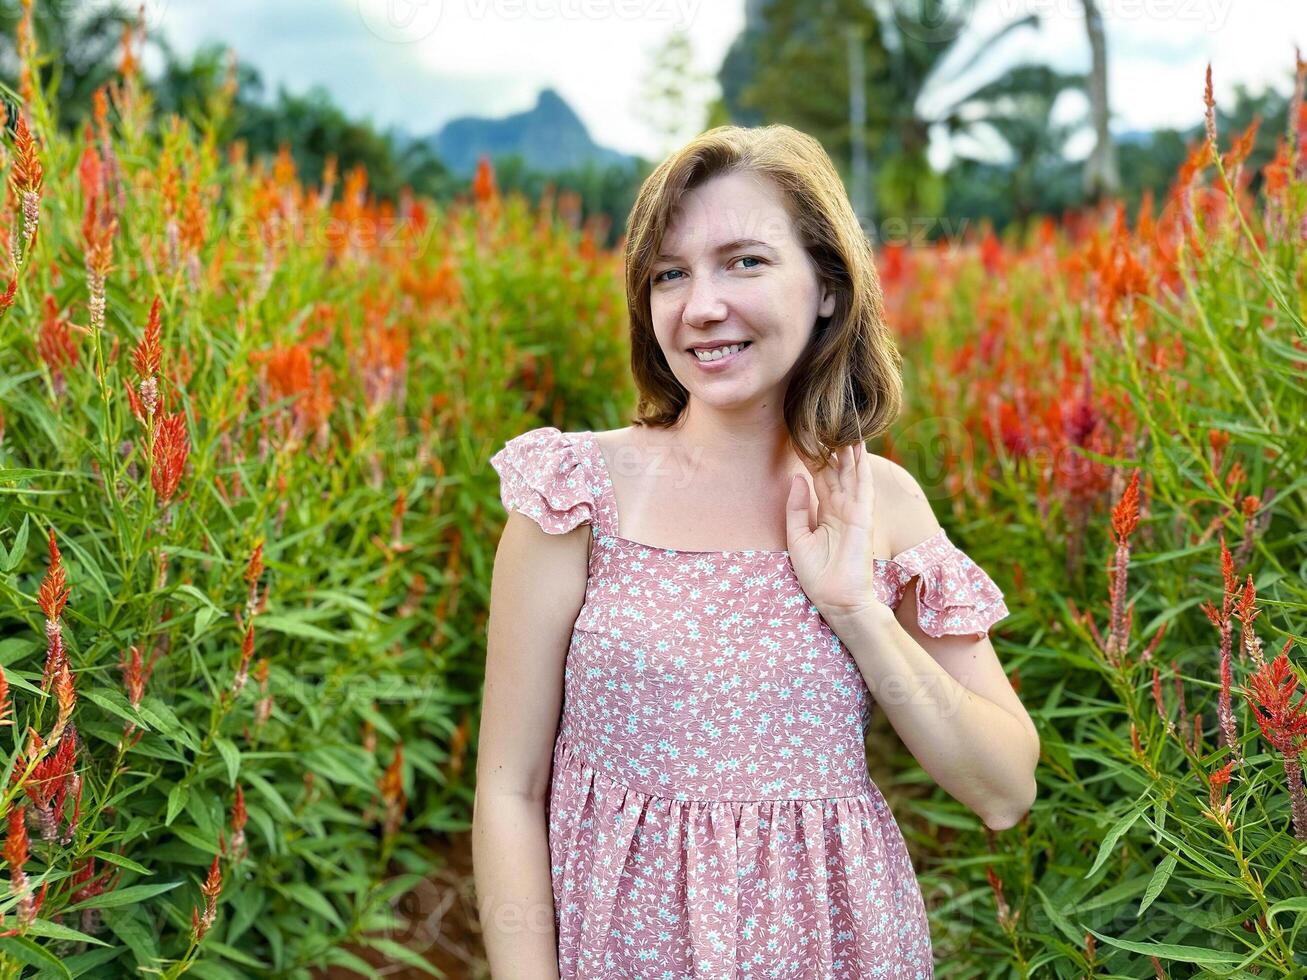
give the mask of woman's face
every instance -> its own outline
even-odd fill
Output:
[[[777,185],[765,177],[747,174],[717,176],[684,196],[651,270],[650,307],[655,336],[673,373],[692,397],[722,409],[780,402],[792,370],[806,346],[818,317],[832,315],[836,296],[822,286],[810,256],[798,240]],[[692,348],[708,349],[741,342],[747,345],[741,350],[714,353],[714,360],[702,361]]]

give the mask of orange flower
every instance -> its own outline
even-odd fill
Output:
[[[1291,667],[1287,655],[1291,638],[1275,660],[1252,673],[1244,693],[1265,739],[1284,756],[1297,757],[1307,746],[1307,690],[1294,705],[1293,696],[1299,679]]]
[[[132,353],[132,363],[140,379],[145,380],[159,373],[162,349],[161,342],[160,309],[161,297],[156,295],[151,307],[145,333]]]
[[[396,745],[392,760],[379,781],[378,785],[386,806],[386,815],[384,832],[386,836],[393,835],[397,830],[406,805],[406,796],[402,787],[402,741]]]
[[[38,602],[48,621],[57,621],[68,599],[71,589],[65,585],[65,574],[61,564],[61,554],[57,546],[53,528],[48,531],[50,563],[45,577],[38,591]]]
[[[473,184],[474,198],[479,203],[493,202],[497,196],[493,164],[486,156],[482,155],[479,159]]]
[[[205,895],[206,903],[204,914],[199,916],[198,910],[193,909],[192,929],[193,941],[198,942],[205,935],[216,919],[217,910],[216,901],[221,892],[222,878],[219,866],[219,856],[215,855],[205,883],[201,887],[201,892]]]
[[[156,436],[151,472],[152,485],[162,501],[170,501],[179,484],[190,448],[184,412],[180,411],[162,416]]]

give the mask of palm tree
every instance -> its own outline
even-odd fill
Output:
[[[133,6],[126,3],[82,9],[71,3],[34,3],[32,24],[39,51],[54,58],[40,70],[42,88],[48,87],[54,78],[56,90],[51,105],[60,109],[59,126],[68,129],[77,129],[89,114],[95,89],[115,76],[125,29],[135,27],[138,15]],[[17,30],[22,14],[19,4],[2,4],[0,8],[0,80],[11,88],[17,89],[19,64],[16,46]],[[149,37],[147,43],[157,39]]]
[[[1013,122],[1002,128],[995,122],[1014,110],[1013,99],[1041,94],[1034,86],[1045,84],[1055,73],[1046,76],[1024,64],[1013,65],[990,82],[982,82],[941,108],[927,111],[926,106],[941,84],[967,75],[979,62],[1010,36],[1028,28],[1037,30],[1041,21],[1036,13],[1010,21],[973,46],[973,53],[955,69],[950,68],[967,29],[971,4],[933,0],[866,0],[882,24],[887,67],[873,103],[872,129],[881,128],[887,135],[877,192],[884,210],[891,213],[937,213],[943,208],[943,180],[930,166],[927,156],[932,129],[939,127],[950,136],[985,122],[1000,133],[1006,127],[1015,137],[1020,126]]]
[[[1064,147],[1076,127],[1052,122],[1051,111],[1060,92],[1084,85],[1084,76],[1059,72],[1046,65],[1023,65],[975,90],[970,99],[955,106],[953,115],[943,121],[951,136],[965,134],[981,139],[986,135],[996,137],[1012,154],[1008,195],[1013,217],[1019,220],[1031,214],[1044,198],[1050,170],[1061,161]],[[964,147],[954,150],[958,158],[976,163],[988,163],[987,156],[969,152]]]

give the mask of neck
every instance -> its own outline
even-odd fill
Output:
[[[677,432],[677,439],[690,464],[708,466],[715,472],[766,477],[794,472],[801,463],[792,448],[787,427],[778,406],[751,409],[747,411],[721,411],[692,400],[679,421],[669,431]]]

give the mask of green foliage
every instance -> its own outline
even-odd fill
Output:
[[[582,226],[575,194],[538,207],[495,193],[445,209],[414,194],[398,209],[369,193],[369,175],[360,167],[302,184],[292,157],[250,159],[225,145],[231,93],[207,95],[199,129],[161,114],[135,75],[121,80],[90,140],[59,128],[42,91],[22,114],[36,141],[26,151],[12,126],[6,140],[10,170],[34,158],[44,171],[33,236],[23,222],[21,187],[0,216],[16,261],[0,277],[15,286],[0,323],[0,656],[8,686],[3,823],[31,842],[0,902],[0,972],[40,966],[48,975],[307,976],[309,967],[349,961],[360,944],[417,966],[426,947],[398,941],[406,924],[395,903],[433,869],[432,835],[468,828],[472,797],[468,749],[479,696],[496,481],[485,462],[507,430],[567,411],[603,415],[625,367],[616,258],[595,248],[595,225]],[[60,574],[70,593],[56,610]]]
[[[1307,976],[1307,803],[1299,770],[1307,722],[1301,640],[1307,608],[1302,527],[1307,516],[1307,284],[1302,223],[1307,207],[1302,146],[1286,144],[1275,166],[1256,173],[1230,149],[1238,132],[1222,124],[1222,166],[1204,165],[1196,147],[1166,201],[1130,226],[1120,214],[995,238],[940,262],[924,252],[883,263],[894,323],[903,336],[911,401],[890,446],[958,524],[958,539],[1003,584],[1013,616],[995,629],[995,647],[1040,732],[1039,796],[1018,827],[991,834],[898,755],[896,812],[920,860],[938,960],[956,977]],[[1267,121],[1271,133],[1285,133],[1284,116]],[[1268,682],[1283,653],[1276,694]]]

